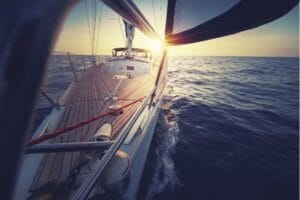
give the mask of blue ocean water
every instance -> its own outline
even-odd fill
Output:
[[[298,158],[299,144],[299,58],[225,57],[169,57],[168,83],[159,119],[151,146],[141,183],[138,199],[171,200],[179,199],[232,200],[267,200],[298,199],[299,183],[299,162]],[[67,58],[63,56],[53,56],[50,61],[49,71],[44,86],[46,91],[57,98],[62,94],[64,90],[73,79]],[[44,99],[40,97],[36,118],[36,124],[50,111],[49,105]],[[73,57],[75,65],[80,66],[82,60],[77,57]]]

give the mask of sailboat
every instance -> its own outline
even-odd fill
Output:
[[[76,0],[63,1],[59,0],[31,0],[24,2],[11,0],[0,3],[0,44],[1,48],[0,59],[0,113],[2,114],[0,122],[0,149],[2,159],[0,173],[1,188],[0,199],[135,199],[157,119],[166,81],[167,63],[167,52],[166,48],[155,62],[149,51],[132,47],[132,43],[135,27],[151,38],[160,38],[155,30],[132,0],[101,0],[125,20],[127,40],[125,47],[115,48],[109,61],[101,66],[96,64],[70,85],[57,104],[28,141],[27,133],[36,100],[48,57],[65,16],[77,2]],[[298,4],[298,0],[268,0],[264,1],[252,0],[225,0],[221,2],[182,0],[169,0],[167,4],[167,12],[165,36],[165,45],[172,46],[199,42],[236,33],[263,25],[276,19],[287,13]]]

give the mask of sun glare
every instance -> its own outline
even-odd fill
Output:
[[[151,39],[148,39],[144,41],[146,45],[147,49],[148,49],[154,53],[154,54],[159,53],[161,52],[164,46],[162,42],[163,41]]]

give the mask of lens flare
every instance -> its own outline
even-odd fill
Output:
[[[157,54],[155,53],[160,53],[164,47],[163,43],[161,42],[163,41],[151,39],[148,39],[144,41],[146,45],[147,49],[149,49],[149,50],[153,52],[151,53]]]

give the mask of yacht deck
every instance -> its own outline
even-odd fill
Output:
[[[73,82],[69,89],[68,93],[61,99],[60,104],[64,106],[65,110],[57,127],[57,129],[62,129],[73,124],[95,116],[101,113],[108,111],[114,100],[106,98],[110,92],[114,91],[114,94],[118,96],[117,105],[124,105],[148,95],[153,87],[155,79],[154,73],[148,75],[138,76],[130,79],[126,79],[121,81],[113,78],[113,74],[101,71],[101,66],[95,66],[97,67],[92,67],[82,74],[78,82]],[[70,173],[78,164],[81,152],[60,152],[56,153],[49,153],[44,155],[41,163],[33,181],[30,187],[30,191],[34,191],[38,189],[42,186],[52,181],[53,182],[60,183],[66,180],[70,175]],[[105,123],[110,123],[112,126],[112,138],[115,138],[136,110],[141,103],[139,102],[123,109],[123,113],[118,115],[110,115],[73,130],[65,134],[49,140],[49,143],[66,143],[88,141],[93,141],[95,132]]]

